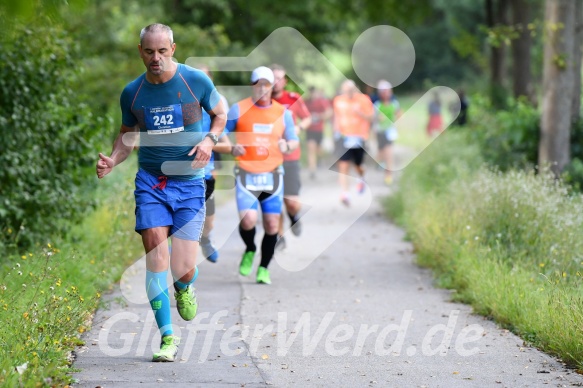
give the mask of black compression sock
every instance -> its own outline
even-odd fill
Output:
[[[244,230],[239,224],[239,232],[242,239],[246,246],[246,251],[256,252],[256,246],[254,242],[255,232],[256,234],[256,228],[254,227],[250,230]]]
[[[267,268],[274,254],[275,247],[278,237],[277,233],[272,235],[265,234],[262,241],[261,250],[261,261],[260,266]]]

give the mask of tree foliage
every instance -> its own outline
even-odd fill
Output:
[[[57,27],[18,27],[13,32],[16,39],[1,39],[0,48],[4,55],[0,65],[0,127],[3,133],[0,139],[0,163],[3,167],[0,171],[0,246],[24,247],[63,228],[61,220],[76,220],[91,203],[90,198],[83,195],[82,189],[87,183],[88,170],[94,163],[95,144],[103,130],[110,126],[106,120],[93,116],[90,106],[85,103],[73,88],[77,74],[77,50],[71,38]]]
[[[223,0],[219,1],[201,0],[165,0],[166,9],[170,10],[170,17],[177,24],[194,24],[203,29],[208,29],[218,24],[222,25],[226,34],[233,42],[239,42],[247,47],[257,45],[276,29],[280,27],[291,27],[298,30],[317,47],[321,48],[324,44],[333,42],[335,32],[344,28],[346,23],[345,17],[355,8],[354,3],[347,0],[336,0],[293,2],[277,2],[277,17],[274,17],[274,2],[266,0]]]
[[[302,1],[273,4],[265,0],[166,0],[155,2],[104,0],[97,2],[82,0],[35,0],[27,2],[0,0],[0,20],[5,26],[0,45],[4,56],[0,68],[0,126],[4,133],[1,140],[3,168],[0,173],[0,244],[25,245],[49,232],[59,231],[59,220],[78,218],[90,199],[81,192],[93,184],[93,167],[96,151],[108,152],[110,142],[104,147],[100,140],[116,136],[119,122],[119,95],[124,85],[145,71],[137,50],[140,29],[156,21],[172,26],[177,46],[176,59],[181,62],[193,57],[221,56],[244,57],[277,28],[286,26],[296,28],[313,44],[324,52],[331,47],[349,57],[353,44],[360,33],[375,25],[388,24],[402,29],[412,40],[416,53],[415,67],[409,78],[397,91],[426,89],[428,83],[475,90],[484,86],[484,73],[489,71],[490,46],[509,45],[517,35],[514,26],[487,26],[485,1],[465,0],[419,0],[412,4],[397,0],[364,0],[357,2],[346,0]],[[519,0],[532,8],[532,21],[527,28],[532,34],[532,83],[537,86],[542,72],[542,37],[541,31],[542,0]],[[234,84],[241,82],[243,74],[215,73],[217,83]],[[513,63],[502,69],[506,88]],[[327,77],[326,69],[313,69],[321,77]],[[293,48],[282,45],[281,49],[293,54]],[[346,75],[357,79],[355,74],[343,68]],[[511,132],[513,128],[501,126]]]

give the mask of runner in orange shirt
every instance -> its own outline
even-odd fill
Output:
[[[261,207],[263,219],[264,234],[261,246],[261,261],[257,271],[256,283],[271,284],[270,274],[267,268],[273,256],[277,239],[277,235],[283,202],[283,155],[288,154],[299,146],[299,140],[295,132],[293,120],[290,112],[285,107],[271,99],[271,95],[274,78],[272,69],[262,66],[255,69],[251,74],[252,96],[233,105],[229,111],[226,130],[235,134],[235,143],[231,153],[237,157],[236,180],[236,197],[240,220],[239,231],[246,246],[239,268],[240,275],[246,276],[251,273],[255,254],[257,248],[254,242],[258,217],[258,207]]]
[[[348,178],[350,163],[353,163],[360,178],[357,189],[360,193],[364,192],[365,187],[364,182],[364,177],[365,171],[363,166],[363,162],[365,150],[365,143],[369,136],[371,124],[374,118],[374,107],[369,97],[358,90],[354,82],[350,80],[345,80],[341,86],[340,95],[334,98],[333,104],[334,116],[333,120],[334,134],[336,141],[336,147],[341,151],[341,155],[338,161],[339,173],[339,181],[342,191],[341,196],[341,200],[344,205],[349,206],[350,202]]]

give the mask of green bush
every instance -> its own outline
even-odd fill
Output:
[[[0,65],[0,127],[2,131],[0,138],[0,165],[0,251],[6,247],[23,249],[51,234],[64,230],[64,225],[60,220],[76,221],[91,205],[91,201],[82,190],[94,181],[87,178],[93,173],[97,141],[103,132],[110,132],[110,123],[105,119],[93,116],[90,107],[83,100],[83,96],[72,89],[78,75],[77,50],[73,41],[67,34],[55,27],[20,27],[0,40],[0,49],[4,55]]]
[[[537,163],[538,155],[538,147],[540,136],[540,114],[537,109],[524,100],[509,100],[507,109],[494,111],[485,98],[477,95],[472,98],[471,124],[463,129],[470,137],[470,141],[479,145],[484,158],[490,165],[495,166],[503,171],[513,168],[531,167]]]
[[[494,110],[487,99],[480,95],[476,95],[472,97],[471,115],[472,119],[470,125],[464,128],[453,127],[450,131],[462,131],[467,133],[469,141],[478,145],[485,161],[503,172],[515,168],[533,168],[538,162],[538,150],[540,138],[540,126],[541,112],[524,99],[514,100],[508,100],[506,109],[500,110]],[[572,124],[570,132],[570,150],[572,159],[563,172],[562,179],[577,191],[581,191],[583,187],[583,118]]]

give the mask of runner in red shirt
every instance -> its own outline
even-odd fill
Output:
[[[284,156],[284,202],[286,210],[291,222],[292,233],[298,237],[301,233],[301,227],[300,218],[301,204],[299,200],[299,193],[301,185],[300,176],[300,160],[301,152],[299,146],[296,150]],[[296,125],[296,135],[309,127],[311,123],[311,117],[310,113],[301,97],[298,93],[285,91],[285,87],[287,83],[286,72],[282,66],[274,64],[271,67],[274,73],[275,81],[272,94],[272,98],[279,103],[283,105],[291,111]],[[280,221],[278,248],[285,248],[283,221],[283,216]]]
[[[320,148],[323,137],[325,122],[331,118],[333,112],[330,100],[326,98],[322,91],[313,87],[309,87],[310,97],[306,102],[306,105],[312,117],[312,122],[307,131],[306,136],[308,152],[308,162],[311,179],[314,179],[317,166],[317,160],[320,152]]]

